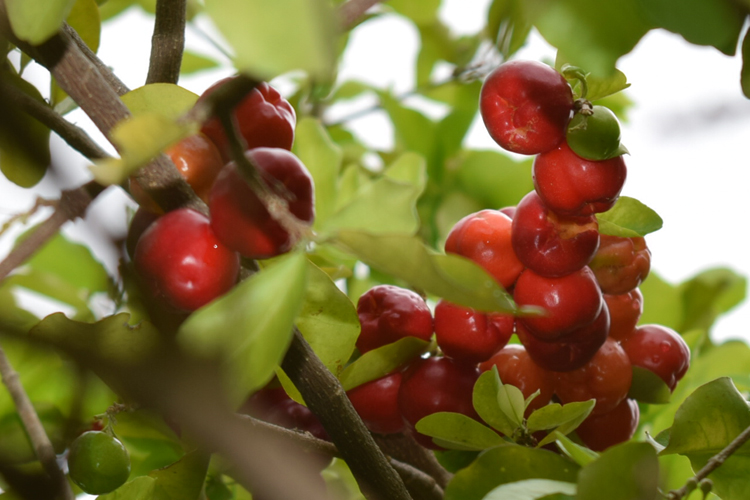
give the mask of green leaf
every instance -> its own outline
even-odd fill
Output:
[[[728,56],[735,54],[738,41],[746,14],[741,4],[727,0],[637,0],[636,3],[644,18],[656,26],[681,35],[692,44],[713,46]]]
[[[224,37],[234,49],[235,67],[252,76],[266,80],[293,70],[303,70],[316,80],[330,81],[335,64],[337,27],[335,22],[337,18],[328,2],[321,0],[288,0],[281,2],[270,2],[266,0],[206,0],[206,11]],[[268,50],[275,47],[282,50]]]
[[[534,500],[543,498],[558,493],[566,495],[571,499],[576,495],[577,487],[575,483],[566,482],[543,479],[531,479],[505,484],[500,486],[491,491],[488,495],[484,497],[484,500]]]
[[[96,53],[99,47],[101,31],[101,21],[99,8],[95,0],[76,0],[67,18],[67,23],[72,27],[91,50]]]
[[[553,431],[550,435],[554,435],[556,445],[561,452],[579,465],[584,466],[599,458],[599,453],[595,452],[584,446],[577,444],[565,435],[557,431]]]
[[[96,500],[161,500],[157,497],[156,488],[156,480],[148,476],[140,476],[126,483],[114,491],[108,494],[98,496]]]
[[[665,404],[669,403],[671,396],[671,391],[665,382],[657,375],[651,371],[637,366],[633,366],[633,376],[631,386],[628,397],[643,403],[654,404]]]
[[[219,66],[219,64],[216,60],[189,50],[184,50],[180,70],[181,76],[193,75],[194,74],[206,70],[215,68]]]
[[[743,39],[741,51],[742,58],[741,79],[741,88],[746,98],[750,99],[750,32],[747,31]]]
[[[630,87],[625,74],[619,70],[615,69],[611,75],[604,77],[599,77],[588,74],[586,76],[587,92],[586,99],[590,101],[595,101],[610,96]],[[560,53],[558,52],[554,67],[560,72],[562,72],[563,66],[569,62],[562,58]],[[576,79],[569,81],[577,95],[580,95],[580,84]]]
[[[397,341],[367,352],[341,372],[339,379],[346,392],[358,386],[386,375],[418,356],[428,348],[429,343],[415,337],[405,337]]]
[[[374,235],[363,232],[351,231],[340,231],[335,239],[350,252],[372,267],[391,275],[402,279],[414,287],[443,298],[456,304],[487,312],[516,312],[516,307],[511,298],[493,278],[488,275],[485,270],[468,259],[455,255],[443,255],[435,254],[424,245],[419,238],[406,235]]]
[[[354,304],[336,285],[324,271],[307,261],[307,285],[301,310],[295,322],[298,328],[322,362],[335,375],[340,374],[353,351],[360,331],[360,324]]]
[[[19,464],[37,461],[36,453],[18,413],[15,409],[0,417],[0,458],[3,464]],[[34,409],[48,437],[57,453],[63,452],[65,448],[67,419],[57,407],[48,403],[34,403]]]
[[[660,324],[675,329],[679,329],[683,321],[684,312],[683,307],[682,295],[677,287],[667,282],[658,275],[658,273],[652,270],[646,279],[639,287],[644,297],[644,310],[640,320],[641,324]]]
[[[166,83],[153,83],[134,89],[120,97],[134,116],[145,115],[155,113],[165,118],[175,120],[190,110],[198,100],[198,95],[178,85]]]
[[[518,162],[501,153],[494,151],[466,151],[457,160],[458,169],[457,174],[458,183],[461,189],[484,206],[498,209],[507,206],[514,206],[529,192],[534,189],[531,174],[532,160]]]
[[[436,123],[417,110],[406,107],[389,93],[384,91],[379,93],[382,107],[390,117],[394,127],[396,147],[396,151],[412,151],[420,154],[427,158],[431,158],[435,148],[436,138],[435,140]]]
[[[445,412],[438,412],[427,416],[418,421],[415,427],[418,432],[430,436],[439,445],[451,449],[477,451],[502,445],[506,442],[501,436],[491,429],[472,418],[459,413]]]
[[[698,328],[708,330],[719,316],[741,303],[746,298],[747,279],[732,270],[724,268],[716,268],[701,272],[692,278],[680,284],[679,289],[682,293],[685,314],[679,330],[683,332]]]
[[[580,472],[578,479],[578,489],[577,500],[600,500],[604,498],[608,500],[654,500],[659,498],[658,493],[659,470],[657,457],[654,448],[648,443],[629,442],[612,447],[605,451],[598,459],[583,467]]]
[[[199,500],[209,463],[209,455],[200,451],[195,451],[186,455],[174,464],[162,469],[153,471],[148,475],[156,479],[157,500]]]
[[[4,95],[0,94],[0,107],[3,111],[0,115],[0,169],[7,179],[19,186],[28,188],[37,184],[45,174],[51,161],[49,144],[50,130],[32,117]],[[1,71],[0,76],[6,85],[11,85],[46,106],[46,103],[37,89],[31,84],[10,71]]]
[[[303,305],[309,269],[306,257],[302,253],[294,252],[277,259],[269,266],[233,288],[229,293],[195,312],[182,325],[178,333],[178,340],[184,347],[198,355],[221,356],[225,359],[228,379],[232,380],[231,393],[232,401],[239,405],[249,393],[263,386],[273,377],[275,369],[282,359],[291,340],[293,323]]]
[[[8,283],[9,278],[6,278],[0,287],[0,327],[2,330],[24,334],[34,325],[39,322],[39,318],[33,314],[19,307]]]
[[[547,405],[535,411],[529,416],[527,424],[530,432],[535,432],[541,430],[555,429],[559,433],[565,435],[571,432],[580,425],[591,412],[596,404],[594,399],[581,402],[574,402],[563,405],[556,403]],[[542,446],[555,440],[555,436],[550,434],[538,444]]]
[[[390,7],[400,14],[410,19],[417,25],[426,25],[431,24],[437,20],[438,11],[440,6],[440,0],[390,0],[386,5]]]
[[[7,13],[12,30],[18,38],[33,45],[40,45],[57,33],[71,10],[76,0],[5,0]]]
[[[644,22],[633,0],[610,0],[604,3],[597,0],[560,0],[551,2],[545,1],[529,2],[528,12],[534,24],[544,38],[555,47],[573,64],[589,71],[596,76],[608,76],[612,74],[619,57],[631,51],[638,42],[652,27]]]
[[[482,373],[474,386],[473,393],[473,405],[479,416],[488,424],[495,429],[508,437],[512,437],[519,425],[517,419],[508,417],[501,407],[499,401],[499,394],[504,387],[498,375],[497,368],[493,366],[493,369]]]
[[[295,132],[295,137],[293,151],[307,168],[313,177],[315,189],[315,217],[314,228],[319,228],[331,215],[334,211],[338,192],[338,179],[343,157],[342,149],[332,141],[326,130],[318,120],[311,117],[305,117],[298,122]]]
[[[565,458],[550,451],[515,445],[506,445],[484,451],[471,465],[457,472],[445,490],[445,500],[481,500],[491,491],[499,485],[530,479],[548,479],[572,483],[576,482],[579,466]]]
[[[599,231],[601,234],[625,237],[631,237],[644,236],[662,228],[663,222],[660,216],[651,209],[636,199],[624,196],[620,196],[614,207],[606,212],[602,213],[596,215],[599,223]]]
[[[131,477],[148,474],[152,470],[168,466],[183,457],[185,453],[177,435],[164,421],[162,417],[157,414],[146,410],[140,409],[135,411],[119,413],[114,421],[113,430],[126,447],[131,458]]]
[[[497,394],[498,403],[501,410],[511,422],[517,426],[522,425],[525,406],[525,400],[521,390],[512,385],[506,384],[508,385],[503,385]]]
[[[487,25],[485,31],[489,39],[495,43],[504,60],[508,59],[525,44],[532,26],[523,7],[523,0],[494,0],[489,8]]]

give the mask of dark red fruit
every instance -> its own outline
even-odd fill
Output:
[[[468,308],[461,307],[441,299],[435,309],[434,326],[437,343],[445,355],[458,361],[469,363],[476,363],[487,360],[507,343],[513,333],[515,320],[512,315],[504,314],[488,314]]]
[[[211,225],[218,238],[226,245],[247,258],[260,259],[273,257],[288,251],[297,243],[300,234],[293,234],[270,213],[239,171],[234,163],[229,163],[221,172],[214,183],[209,199],[209,206],[211,214]],[[259,168],[261,176],[275,187],[284,189],[289,213],[297,218],[292,223],[302,226],[310,226],[314,218],[314,189],[312,177],[298,158],[287,150],[275,148],[257,148],[244,153]]]
[[[599,415],[591,415],[577,428],[576,432],[585,445],[592,450],[601,452],[614,445],[626,442],[633,437],[638,426],[640,413],[636,400],[626,398],[610,412]]]
[[[537,156],[534,161],[532,174],[536,191],[546,206],[555,213],[576,216],[584,216],[607,211],[614,206],[624,185],[626,177],[626,167],[622,156],[600,161],[586,160],[576,155],[564,141],[557,148]]]
[[[689,348],[681,336],[673,330],[661,325],[652,324],[638,327],[628,336],[622,340],[621,344],[633,366],[637,366],[651,371],[658,375],[672,391],[685,374],[690,364],[690,352]]]
[[[576,217],[558,215],[545,206],[537,194],[533,191],[525,196],[518,205],[513,221],[512,232],[512,243],[515,254],[524,265],[538,274],[549,277],[559,277],[577,271],[589,263],[596,253],[599,243],[598,222],[594,216]]]
[[[424,446],[433,449],[441,449],[433,443],[431,438],[415,431],[414,427],[419,420],[429,415],[439,412],[456,412],[480,420],[473,406],[473,387],[479,375],[479,371],[476,365],[460,364],[449,358],[433,357],[414,361],[403,374],[398,400],[401,413],[418,442]]]
[[[359,350],[363,353],[409,336],[428,341],[431,337],[433,332],[433,323],[431,311],[423,299],[413,291],[392,285],[380,285],[370,289],[359,298],[357,306],[357,311],[361,327],[361,332],[356,344]]]
[[[246,144],[246,150],[261,147],[279,148],[291,150],[294,138],[294,132],[296,124],[296,114],[290,103],[280,95],[278,91],[265,82],[261,82],[255,89],[248,93],[246,97],[238,104],[233,113],[233,117],[240,133]],[[215,143],[225,162],[229,162],[230,156],[228,139],[218,118],[213,117],[205,122],[201,131]],[[235,77],[230,77],[217,82],[206,90],[198,100],[203,100],[222,85]]]
[[[371,432],[382,434],[389,434],[403,432],[405,425],[398,404],[398,395],[402,377],[402,372],[394,372],[394,373],[366,383],[348,391],[348,396],[355,409],[365,424]]]
[[[502,348],[488,360],[479,364],[480,372],[492,370],[493,365],[497,367],[498,373],[502,383],[512,385],[520,389],[526,399],[538,390],[540,392],[532,401],[526,411],[527,416],[533,411],[542,407],[549,403],[553,394],[553,375],[533,361],[524,346],[517,344],[510,344]]]
[[[643,311],[643,296],[640,289],[636,288],[628,293],[617,295],[604,294],[603,297],[609,309],[611,320],[609,337],[619,341],[623,340],[632,334],[640,318]]]
[[[133,260],[136,273],[144,287],[152,297],[162,301],[173,309],[181,311],[193,311],[210,302],[230,290],[236,282],[240,266],[239,255],[222,244],[213,233],[208,218],[198,212],[188,209],[178,209],[162,216],[148,227],[137,243]]]
[[[542,316],[528,316],[518,318],[518,322],[522,324],[541,340],[550,341],[555,340],[591,324],[598,316],[602,308],[603,298],[592,272],[587,266],[580,270],[559,278],[547,278],[539,275],[528,269],[521,274],[514,288],[514,299],[519,306],[535,306],[544,310],[546,314]]]
[[[531,155],[541,153],[554,148],[563,140],[567,125],[572,116],[573,104],[572,90],[562,75],[549,66],[533,61],[510,61],[501,65],[488,76],[483,84],[480,96],[480,111],[490,136],[502,147],[512,152]]]
[[[522,271],[524,266],[515,255],[511,242],[511,233],[512,221],[508,216],[497,210],[487,209],[467,216],[456,223],[449,233],[445,245],[446,253],[458,254],[468,258],[480,265],[505,288],[511,287]]]
[[[632,367],[627,355],[617,342],[608,338],[591,360],[581,368],[573,371],[558,373],[555,385],[555,393],[563,403],[596,399],[596,404],[591,415],[600,415],[610,412],[625,399],[630,389],[632,378]]]
[[[589,265],[594,273],[603,293],[615,295],[628,293],[642,283],[648,275],[650,270],[651,254],[643,237],[628,238],[606,235],[601,235],[599,248]]]
[[[328,435],[315,415],[306,407],[291,399],[286,393],[282,387],[267,387],[255,392],[238,412],[250,415],[261,420],[289,429],[297,429],[304,432],[308,432],[317,438],[328,440]]]

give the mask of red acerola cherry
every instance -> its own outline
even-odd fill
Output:
[[[371,432],[382,434],[390,434],[402,432],[405,426],[398,404],[398,395],[403,374],[399,371],[372,381],[368,382],[348,391],[348,396],[355,409],[365,424]]]
[[[413,291],[392,285],[380,285],[370,289],[359,298],[357,306],[357,311],[361,327],[361,332],[356,344],[361,354],[409,336],[428,341],[431,337],[433,332],[433,324],[432,313],[423,299]]]
[[[514,299],[518,306],[535,306],[545,310],[547,314],[540,316],[527,316],[519,318],[517,322],[522,324],[541,340],[550,341],[555,340],[592,323],[602,310],[603,298],[592,272],[587,266],[577,271],[559,278],[549,278],[541,276],[528,269],[521,274],[514,288]]]
[[[159,299],[172,308],[181,311],[194,311],[230,290],[235,284],[240,266],[239,255],[222,244],[213,233],[208,218],[198,212],[188,209],[178,209],[162,216],[148,227],[137,243],[133,260],[136,272],[141,282],[152,297]]]
[[[626,165],[621,155],[607,160],[599,161],[586,160],[576,155],[564,141],[557,148],[537,156],[534,161],[532,173],[535,189],[546,206],[555,213],[576,216],[584,216],[607,211],[615,205],[626,179]]]
[[[673,330],[661,325],[652,324],[638,327],[631,334],[622,340],[621,344],[633,366],[637,366],[651,371],[657,375],[666,383],[670,390],[674,390],[677,383],[685,375],[690,363],[690,352],[689,348],[681,336]]]
[[[610,412],[599,415],[590,415],[576,428],[576,433],[586,446],[592,450],[600,452],[614,445],[626,442],[633,437],[638,426],[640,413],[636,400],[626,398]]]
[[[643,311],[643,296],[639,288],[636,288],[625,294],[616,295],[604,294],[603,296],[610,313],[611,320],[609,336],[616,340],[621,341],[628,337],[635,329]]]
[[[608,338],[591,360],[581,368],[573,371],[557,373],[557,380],[555,384],[555,393],[563,403],[596,399],[596,405],[592,411],[595,416],[610,412],[625,399],[630,389],[632,378],[632,366],[625,352],[617,342]]]
[[[600,235],[600,247],[589,264],[594,273],[603,293],[615,295],[628,293],[639,285],[648,275],[650,270],[651,254],[643,237],[628,238],[606,235]]]
[[[538,274],[549,277],[559,277],[579,270],[590,262],[597,250],[599,243],[598,223],[595,216],[575,217],[558,215],[545,206],[537,194],[533,191],[525,196],[518,205],[512,226],[512,243],[515,254],[524,265]]]
[[[424,446],[433,449],[439,449],[429,437],[416,432],[413,428],[419,420],[429,415],[439,412],[456,412],[480,420],[473,406],[473,387],[480,373],[476,365],[458,363],[449,358],[439,357],[415,360],[404,372],[398,398],[400,411],[417,441]]]
[[[245,180],[234,163],[228,163],[221,172],[215,181],[210,193],[209,202],[211,217],[211,225],[218,238],[226,245],[247,258],[260,259],[269,258],[288,251],[297,243],[298,235],[292,234],[278,221],[269,212],[252,188]],[[284,188],[287,193],[288,211],[303,225],[311,225],[314,218],[314,189],[312,177],[299,159],[287,150],[275,148],[257,148],[244,153],[257,166],[267,183],[273,182],[276,188]]]
[[[489,371],[496,365],[502,383],[512,385],[520,389],[526,399],[538,390],[540,392],[532,401],[526,411],[527,415],[549,403],[553,394],[553,375],[534,362],[523,345],[511,344],[502,348],[488,360],[480,363],[479,368],[481,372]]]
[[[436,340],[439,346],[445,355],[458,361],[469,363],[476,363],[487,360],[507,343],[513,333],[515,320],[512,315],[504,314],[488,314],[468,308],[461,307],[441,299],[435,308],[434,325]]]
[[[239,411],[264,421],[289,429],[296,429],[307,432],[320,439],[328,440],[329,436],[316,416],[306,407],[290,398],[282,387],[265,387],[252,395],[245,403]]]
[[[573,110],[573,97],[571,88],[561,74],[549,66],[533,61],[511,61],[501,65],[487,77],[482,87],[480,97],[480,112],[490,135],[500,146],[512,152],[531,155],[541,153],[554,148],[564,139],[565,131]]]
[[[480,265],[505,288],[511,287],[522,271],[524,266],[514,253],[511,241],[512,220],[508,216],[497,210],[487,209],[467,216],[456,223],[449,233],[445,245],[446,253],[457,254],[468,258]]]
[[[279,148],[291,150],[294,138],[294,132],[296,124],[296,114],[290,103],[280,95],[278,91],[265,82],[261,82],[256,88],[249,92],[234,110],[233,115],[240,134],[245,141],[247,149],[262,147]],[[218,118],[212,117],[204,123],[201,131],[215,143],[225,163],[229,161],[230,156],[228,139]],[[200,97],[199,101],[204,99],[222,85],[235,77],[230,77],[217,82],[206,90]]]
[[[141,236],[151,224],[159,218],[159,214],[153,212],[143,208],[144,207],[139,207],[131,219],[126,239],[126,249],[128,256],[132,259],[134,256],[136,246]]]

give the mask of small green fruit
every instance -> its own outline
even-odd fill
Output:
[[[80,435],[71,445],[68,457],[68,466],[70,479],[86,493],[95,495],[108,493],[116,489],[126,482],[130,473],[130,459],[127,451],[119,440],[104,432],[96,431],[89,431]]]
[[[620,142],[621,135],[619,123],[614,113],[605,106],[593,106],[593,114],[588,115],[578,112],[569,123],[566,136],[569,147],[579,156],[586,159],[597,161],[609,159],[628,152]]]

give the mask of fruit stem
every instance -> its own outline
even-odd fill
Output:
[[[569,64],[564,64],[561,69],[561,72],[566,79],[573,80],[577,80],[580,84],[580,92],[579,99],[585,99],[587,95],[588,91],[588,87],[586,77],[586,75],[581,68],[576,67]]]

